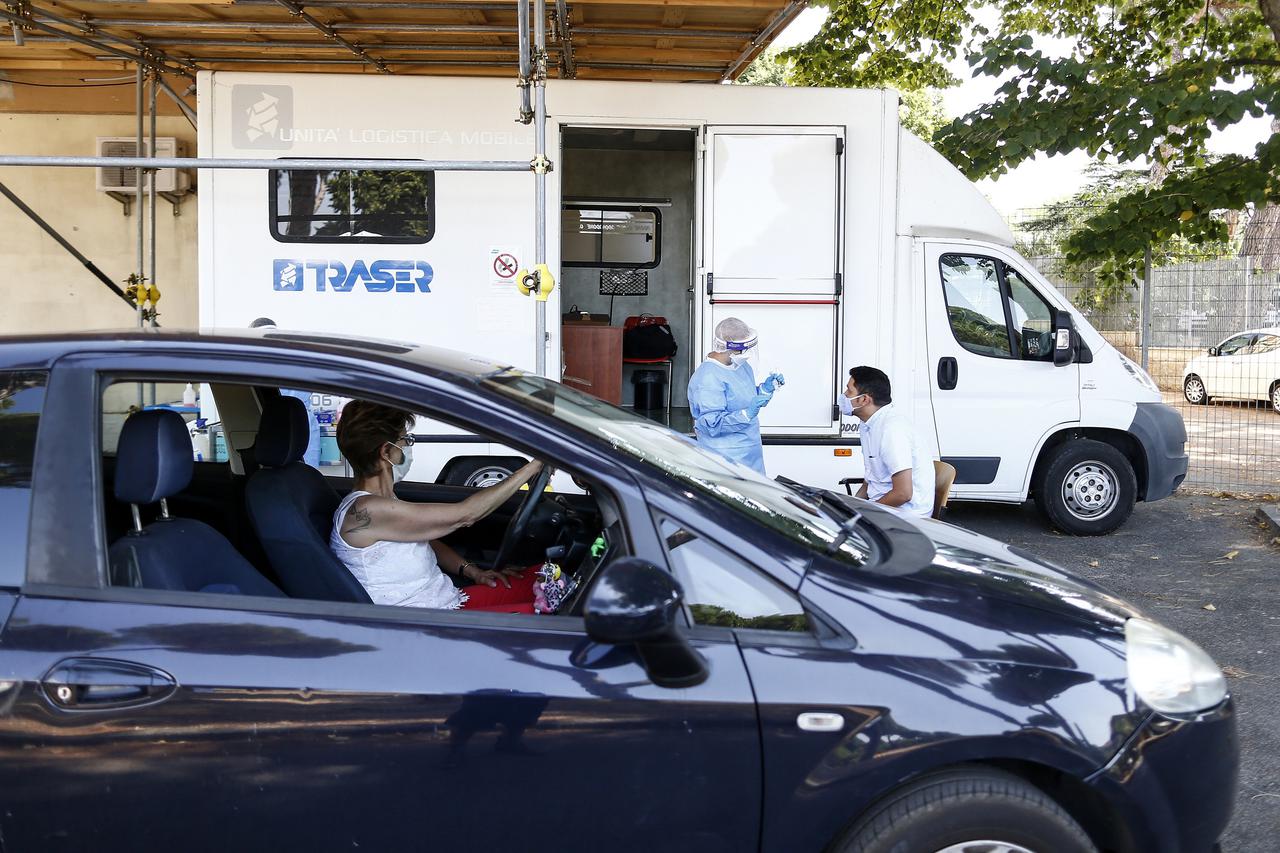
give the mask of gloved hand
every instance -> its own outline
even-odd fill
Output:
[[[785,379],[784,375],[778,372],[772,372],[760,386],[760,388],[772,394],[778,386],[785,385]]]
[[[762,408],[768,405],[771,399],[771,394],[757,394],[746,409],[751,419],[755,419]]]

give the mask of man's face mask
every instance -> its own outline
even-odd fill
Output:
[[[865,394],[856,394],[849,395],[847,390],[841,393],[838,401],[842,415],[847,416],[853,416],[862,417],[858,414],[858,410],[866,406],[870,398]],[[856,405],[853,401],[859,401]]]

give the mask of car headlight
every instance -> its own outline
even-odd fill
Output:
[[[1136,694],[1144,703],[1157,712],[1176,715],[1192,714],[1214,708],[1225,700],[1227,693],[1226,681],[1221,671],[1212,658],[1196,644],[1180,634],[1159,624],[1140,618],[1129,618],[1125,624],[1128,679]]]
[[[1159,393],[1159,388],[1146,371],[1122,353],[1117,353],[1124,369],[1136,380],[1149,390],[1155,392]]]

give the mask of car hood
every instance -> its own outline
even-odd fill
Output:
[[[1141,615],[1137,608],[1103,588],[1027,551],[946,523],[921,519],[917,528],[934,543],[935,557],[924,572],[930,580],[977,587],[983,594],[1020,604],[1082,617],[1089,620],[1121,628],[1128,618]]]
[[[901,578],[942,587],[973,597],[1033,608],[1094,623],[1109,630],[1122,630],[1125,620],[1142,614],[1136,607],[1086,579],[1080,578],[1042,558],[1018,548],[950,524],[929,519],[908,518],[880,506],[859,501],[856,508],[882,534],[887,553],[884,559],[861,570],[874,575]]]

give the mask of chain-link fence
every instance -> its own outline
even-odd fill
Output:
[[[1024,210],[1012,221],[1022,253],[1081,310],[1093,326],[1125,355],[1144,365],[1161,389],[1166,402],[1178,408],[1186,424],[1191,461],[1186,488],[1243,493],[1280,493],[1280,252],[1280,241],[1263,234],[1234,241],[1235,254],[1195,255],[1188,249],[1165,263],[1154,262],[1148,278],[1114,299],[1101,298],[1090,277],[1074,274],[1061,258],[1061,231],[1046,226],[1046,210]],[[1258,251],[1248,257],[1239,252],[1252,248]]]

